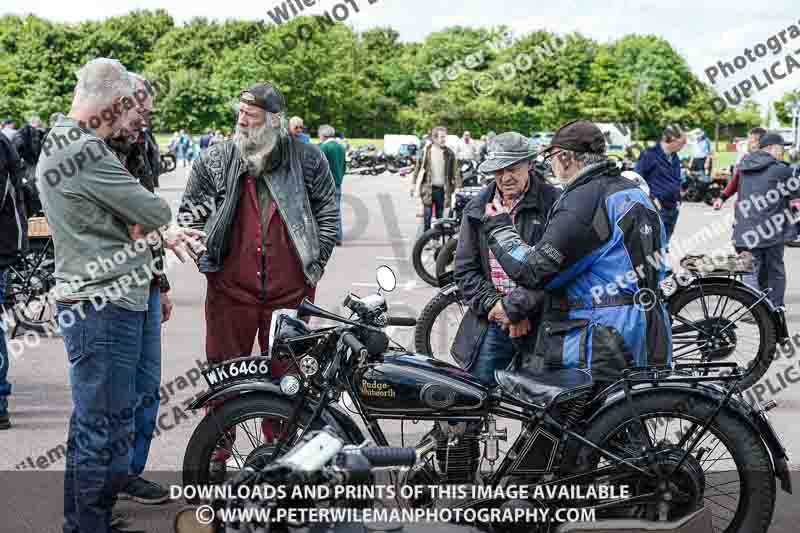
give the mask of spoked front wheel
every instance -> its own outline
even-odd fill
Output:
[[[466,309],[456,285],[450,285],[438,293],[425,307],[419,317],[414,332],[415,352],[450,363],[455,364],[450,354],[451,347]]]
[[[743,375],[739,385],[743,391],[756,383],[767,371],[775,355],[777,344],[777,331],[765,300],[734,284],[725,283],[713,284],[701,283],[689,287],[675,294],[670,302],[670,311],[672,318],[673,358],[676,363],[733,362],[738,364]]]
[[[412,251],[412,262],[415,270],[419,277],[428,284],[434,287],[438,287],[438,280],[436,277],[436,261],[440,251],[445,245],[454,235],[453,231],[440,227],[433,227],[422,234],[416,242]]]
[[[307,412],[294,424],[289,424],[294,406],[289,402],[276,396],[248,395],[230,399],[208,413],[194,431],[187,446],[183,463],[183,486],[196,486],[220,483],[256,461],[269,460],[272,456],[282,438],[284,445],[279,456],[288,452],[308,425]],[[322,421],[312,424],[312,429],[323,429]]]

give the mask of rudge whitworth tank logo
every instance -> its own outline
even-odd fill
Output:
[[[362,379],[360,390],[361,395],[369,397],[396,398],[396,393],[390,384]]]

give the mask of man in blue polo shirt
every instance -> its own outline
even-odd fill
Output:
[[[643,177],[650,188],[651,193],[661,204],[660,214],[665,227],[668,245],[677,222],[680,204],[681,166],[679,157],[677,153],[683,148],[687,141],[687,136],[681,127],[673,124],[665,128],[660,141],[643,152],[634,170]]]

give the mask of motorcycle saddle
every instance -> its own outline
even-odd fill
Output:
[[[590,373],[586,370],[575,368],[565,368],[563,369],[545,369],[535,372],[524,369],[520,369],[513,372],[498,369],[494,374],[499,386],[504,392],[522,401],[542,407],[548,406],[562,394],[572,393],[583,390],[589,391],[593,386],[593,381]]]

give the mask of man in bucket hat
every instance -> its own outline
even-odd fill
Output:
[[[660,283],[665,277],[666,265],[652,259],[656,253],[665,254],[666,233],[656,208],[648,196],[635,183],[621,175],[621,169],[607,158],[605,139],[599,128],[589,121],[576,120],[561,127],[544,153],[556,176],[566,187],[549,214],[541,240],[533,246],[525,241],[515,224],[512,205],[498,204],[482,220],[480,232],[503,269],[519,285],[530,290],[530,300],[544,291],[543,327],[539,328],[535,351],[524,357],[523,368],[539,372],[548,368],[589,368],[597,387],[617,379],[628,365],[669,364],[671,359],[671,333],[667,311],[658,298]],[[500,372],[497,376],[498,381],[513,380],[514,376]],[[506,311],[507,319],[500,314],[500,320],[508,324],[517,318]]]
[[[488,141],[486,160],[481,164],[480,171],[494,176],[494,182],[489,183],[465,208],[455,260],[455,278],[469,307],[462,321],[452,349],[452,356],[487,386],[494,385],[494,370],[507,368],[515,353],[515,343],[512,339],[529,337],[537,321],[535,315],[536,302],[531,291],[518,288],[494,256],[481,232],[481,221],[487,214],[500,210],[507,210],[518,236],[528,245],[535,245],[543,234],[546,216],[559,194],[556,188],[534,172],[533,163],[536,153],[528,139],[518,133],[508,132],[497,136]]]

